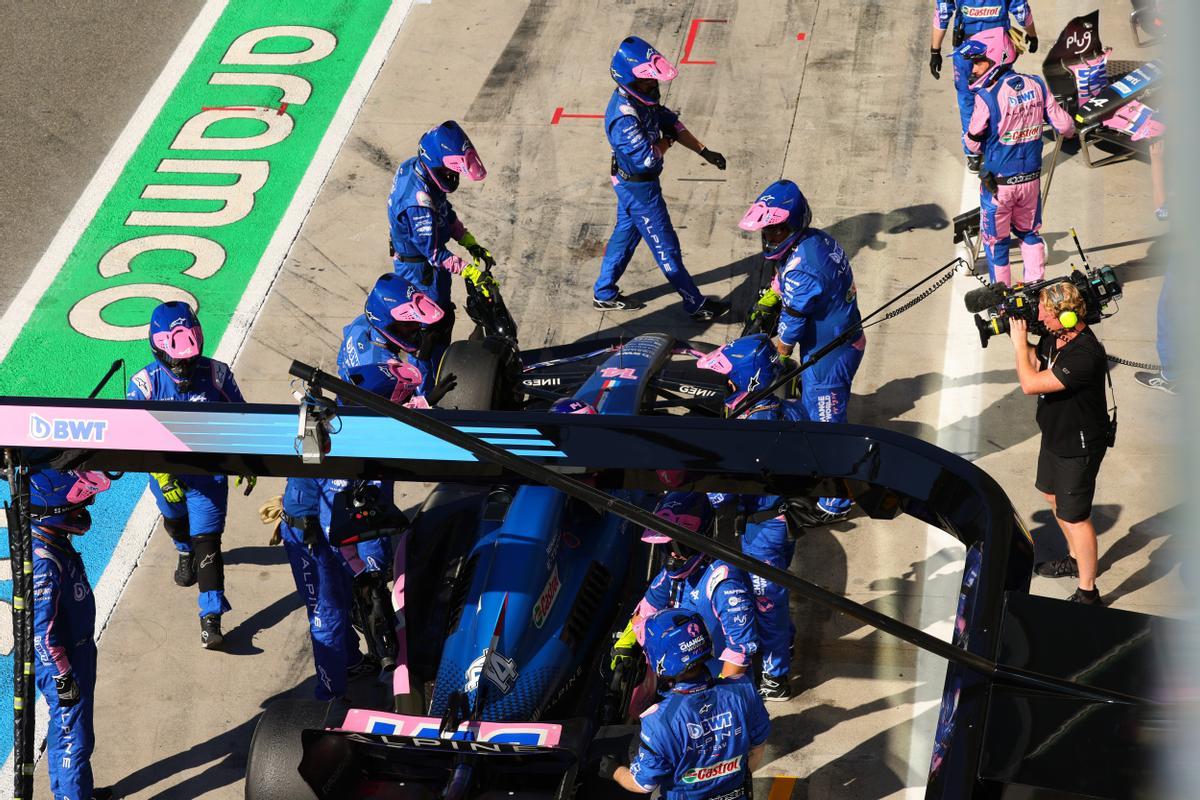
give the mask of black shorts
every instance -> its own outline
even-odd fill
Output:
[[[1097,475],[1106,450],[1102,449],[1080,456],[1065,457],[1054,454],[1043,444],[1039,453],[1035,486],[1041,492],[1054,495],[1056,499],[1056,516],[1063,521],[1074,523],[1085,521],[1090,517]]]

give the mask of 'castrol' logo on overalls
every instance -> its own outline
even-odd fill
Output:
[[[999,16],[1001,12],[1001,6],[998,5],[994,6],[964,7],[959,9],[959,13],[964,17],[972,19],[991,19]]]
[[[738,772],[740,767],[741,755],[729,760],[722,761],[710,766],[692,768],[686,772],[682,778],[682,783],[691,784],[710,781]]]

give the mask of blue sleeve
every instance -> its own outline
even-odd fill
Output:
[[[655,171],[661,169],[663,161],[660,155],[654,150],[653,145],[637,117],[629,114],[621,114],[609,125],[608,134],[611,146],[622,156],[624,161],[635,166],[641,172]]]
[[[714,612],[720,621],[726,640],[726,653],[714,654],[721,660],[745,665],[758,650],[758,633],[755,622],[755,609],[753,597],[748,587],[739,580],[726,579],[717,586],[711,597]]]
[[[934,23],[939,30],[946,30],[955,12],[955,0],[938,0],[935,2]]]
[[[803,267],[803,263],[799,263],[784,272],[782,284],[784,309],[780,317],[778,333],[783,344],[793,345],[801,340],[808,321],[806,316],[818,309],[823,297],[823,291],[821,283],[813,273]]]
[[[33,584],[33,604],[35,639],[33,648],[41,665],[53,671],[55,675],[63,675],[72,670],[66,651],[66,645],[56,627],[61,588],[61,570],[59,564],[51,557],[45,556],[34,559]]]
[[[1028,27],[1032,21],[1032,14],[1027,0],[1012,0],[1009,7],[1009,11],[1016,19],[1019,24],[1024,27]]]
[[[244,403],[246,402],[237,384],[231,369],[226,368],[223,384],[220,389],[226,400],[233,403]]]
[[[669,744],[664,737],[658,734],[658,728],[649,717],[660,710],[661,704],[652,707],[643,714],[639,740],[640,748],[629,768],[634,779],[643,789],[651,791],[659,786],[664,780],[673,776],[675,767],[674,760],[667,748]]]
[[[130,380],[127,388],[126,399],[139,401],[152,399],[153,391],[148,368],[144,368],[136,373]]]
[[[747,678],[747,687],[745,694],[747,707],[746,716],[746,727],[751,747],[755,747],[764,743],[768,738],[770,731],[770,718],[762,699]]]
[[[673,139],[676,138],[679,122],[679,118],[678,113],[669,109],[664,106],[659,106],[660,130]]]
[[[665,570],[653,579],[644,596],[644,602],[659,611],[669,607],[670,601],[670,579]]]
[[[437,222],[433,209],[418,205],[406,208],[402,213],[407,219],[408,239],[417,251],[426,258],[429,263],[436,267],[440,268],[444,260],[454,254],[444,247],[438,247]]]

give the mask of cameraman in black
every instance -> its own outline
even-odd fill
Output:
[[[1040,292],[1038,319],[1046,331],[1035,347],[1027,340],[1028,326],[1025,320],[1014,316],[1010,321],[1010,337],[1014,347],[1019,382],[1025,395],[1038,395],[1037,421],[1042,434],[1035,486],[1047,498],[1067,542],[1070,556],[1066,558],[1038,564],[1034,571],[1048,577],[1079,577],[1079,588],[1067,600],[1098,606],[1103,603],[1095,585],[1098,557],[1097,537],[1091,516],[1096,477],[1108,445],[1109,428],[1105,392],[1107,361],[1105,349],[1082,319],[1086,316],[1085,302],[1077,287],[1067,280],[1048,285]]]

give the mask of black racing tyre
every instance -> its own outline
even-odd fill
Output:
[[[437,408],[472,410],[492,410],[501,406],[505,356],[503,345],[492,340],[455,341],[446,349],[439,367],[435,384],[451,373],[456,376],[456,386],[437,402]]]
[[[260,718],[253,733],[248,756],[245,781],[245,800],[315,800],[316,795],[299,774],[298,767],[303,755],[301,731],[307,728],[320,728],[324,726],[327,704],[316,700],[286,699],[270,704]]]

